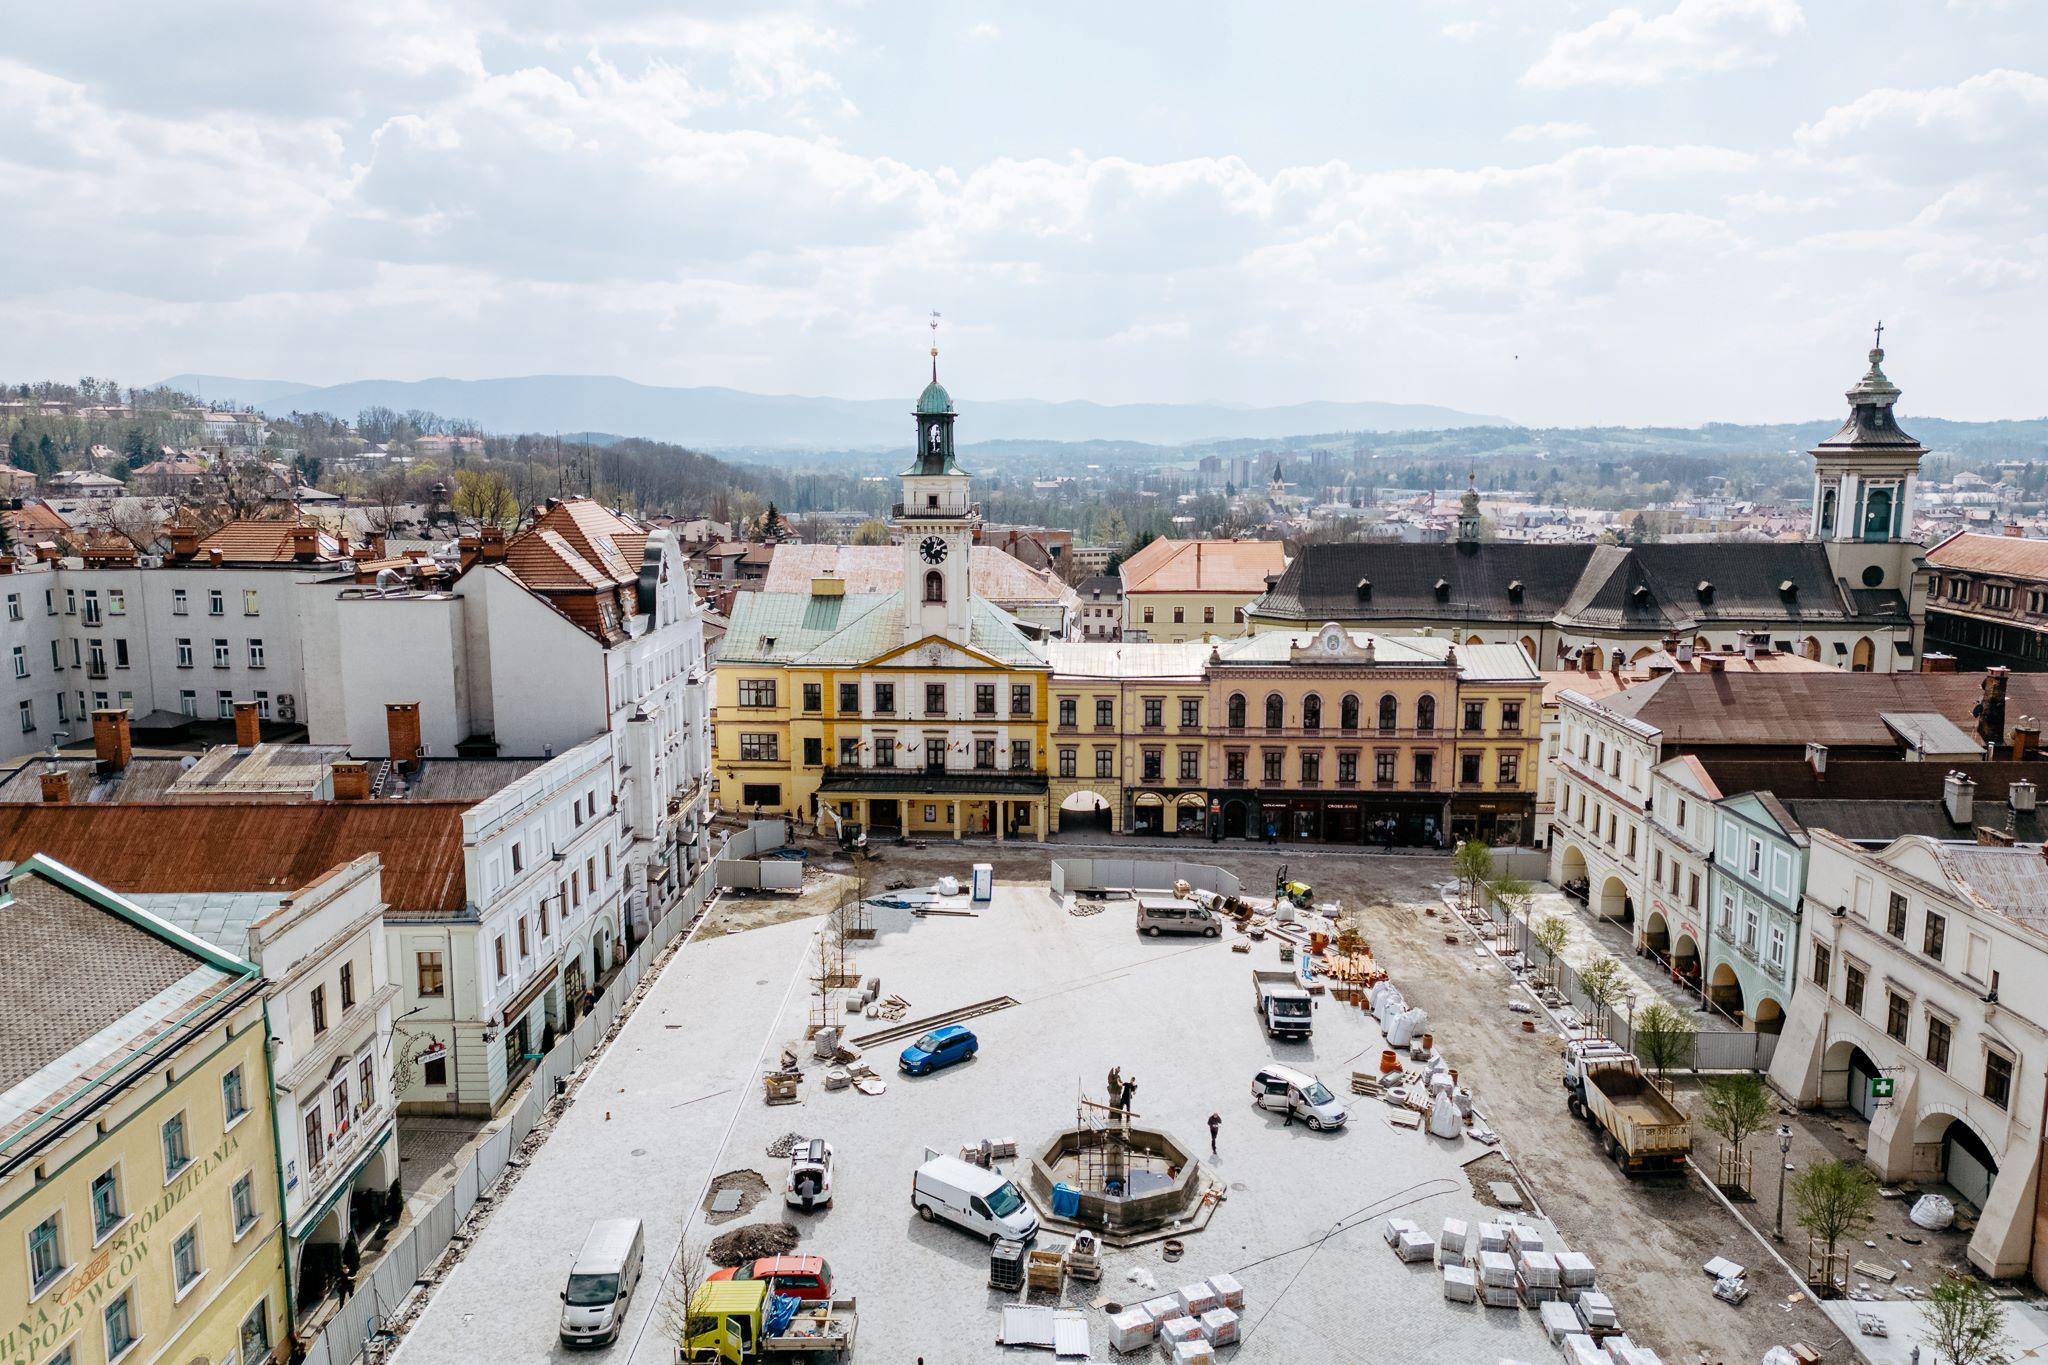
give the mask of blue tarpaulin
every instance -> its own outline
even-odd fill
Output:
[[[801,1304],[801,1300],[793,1296],[771,1294],[767,1314],[767,1333],[771,1336],[780,1335],[787,1331]]]

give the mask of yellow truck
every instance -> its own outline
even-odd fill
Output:
[[[855,1298],[797,1301],[793,1316],[785,1323],[774,1322],[769,1282],[758,1280],[707,1281],[691,1297],[684,1343],[678,1347],[677,1360],[682,1365],[748,1365],[771,1360],[841,1361],[852,1354],[858,1323]]]
[[[1601,1128],[1603,1149],[1627,1175],[1646,1171],[1681,1169],[1688,1160],[1691,1140],[1688,1117],[1644,1076],[1636,1056],[1603,1039],[1572,1040],[1567,1047],[1563,1082],[1571,1114]]]

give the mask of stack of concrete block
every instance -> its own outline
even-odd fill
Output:
[[[1483,1251],[1492,1251],[1499,1252],[1507,1250],[1506,1231],[1502,1224],[1491,1222],[1480,1222],[1478,1232],[1479,1241],[1478,1250]]]
[[[1481,1251],[1479,1258],[1479,1264],[1482,1298],[1489,1307],[1519,1307],[1521,1302],[1516,1281],[1514,1262],[1506,1251]]]
[[[1477,1276],[1472,1268],[1447,1262],[1442,1267],[1445,1299],[1456,1302],[1475,1302],[1478,1293]]]
[[[1608,1352],[1590,1337],[1582,1334],[1566,1336],[1562,1344],[1566,1365],[1614,1365]]]
[[[1177,1341],[1173,1344],[1171,1359],[1175,1365],[1211,1365],[1215,1359],[1214,1350],[1210,1343],[1200,1337]]]
[[[1547,1336],[1554,1344],[1561,1343],[1567,1335],[1583,1334],[1583,1327],[1575,1311],[1570,1305],[1560,1301],[1545,1301],[1538,1306],[1541,1322]]]
[[[1547,1249],[1545,1238],[1540,1231],[1526,1224],[1511,1222],[1505,1225],[1504,1231],[1509,1251],[1519,1254],[1531,1251],[1543,1251]]]
[[[1245,1306],[1245,1295],[1242,1286],[1232,1276],[1225,1274],[1210,1276],[1206,1283],[1221,1305],[1241,1314]]]
[[[1143,1307],[1133,1307],[1109,1316],[1109,1340],[1111,1348],[1120,1353],[1133,1353],[1148,1350],[1157,1338],[1158,1325]]]
[[[1603,1292],[1594,1289],[1580,1292],[1575,1304],[1579,1317],[1589,1331],[1612,1331],[1619,1327],[1618,1315],[1609,1296]]]
[[[1409,1229],[1400,1235],[1396,1249],[1401,1260],[1407,1263],[1433,1261],[1437,1250],[1435,1241],[1418,1229]]]
[[[1515,1261],[1519,1288],[1525,1302],[1531,1306],[1561,1298],[1560,1272],[1556,1258],[1543,1250],[1529,1250],[1516,1254]]]
[[[1579,1293],[1594,1287],[1596,1274],[1594,1266],[1590,1258],[1580,1252],[1560,1249],[1554,1253],[1559,1268],[1560,1280],[1566,1300],[1575,1300]]]
[[[1170,1348],[1175,1343],[1202,1338],[1201,1327],[1197,1320],[1180,1314],[1176,1311],[1174,1315],[1158,1323],[1158,1338]]]
[[[1240,1324],[1238,1314],[1228,1308],[1219,1306],[1203,1314],[1199,1320],[1203,1338],[1213,1346],[1235,1345],[1239,1339]]]
[[[1657,1353],[1649,1348],[1630,1342],[1625,1334],[1611,1339],[1604,1343],[1615,1365],[1663,1365],[1661,1358]]]
[[[1388,1217],[1383,1224],[1383,1238],[1389,1246],[1398,1249],[1402,1233],[1419,1230],[1417,1226],[1412,1220],[1396,1217]]]
[[[1220,1306],[1220,1301],[1215,1293],[1205,1281],[1181,1287],[1175,1294],[1180,1303],[1183,1315],[1191,1318],[1200,1319],[1202,1315]]]
[[[1463,1219],[1447,1218],[1444,1222],[1439,1240],[1441,1263],[1446,1266],[1464,1266],[1467,1262],[1467,1246],[1471,1236],[1469,1224]]]
[[[1162,1324],[1169,1319],[1183,1315],[1178,1298],[1172,1295],[1164,1295],[1144,1302],[1141,1306],[1151,1320],[1156,1324]]]

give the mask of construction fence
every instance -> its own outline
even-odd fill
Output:
[[[1496,937],[1530,964],[1530,980],[1554,983],[1580,1017],[1596,1024],[1606,1036],[1630,1051],[1637,1051],[1631,1008],[1622,1002],[1599,1009],[1578,972],[1565,959],[1554,957],[1535,940],[1526,918],[1490,902],[1486,908],[1493,920]],[[1671,1069],[1705,1073],[1748,1071],[1762,1073],[1770,1065],[1778,1039],[1777,1034],[1748,1031],[1697,1030],[1671,1063]]]
[[[784,847],[788,841],[788,823],[779,817],[753,821],[727,838],[713,863],[718,887],[732,889],[802,891],[804,863],[801,859],[763,858],[759,855]]]
[[[1238,877],[1214,865],[1176,861],[1120,858],[1065,858],[1052,860],[1050,876],[1051,893],[1056,897],[1089,890],[1118,889],[1171,893],[1177,882],[1186,881],[1192,889],[1232,896],[1242,894]]]
[[[375,1365],[389,1349],[383,1332],[399,1305],[447,1248],[480,1202],[487,1202],[510,1161],[542,1117],[545,1105],[609,1034],[622,1009],[658,956],[693,922],[714,891],[713,878],[700,874],[691,882],[630,956],[607,990],[542,1059],[523,1097],[504,1123],[486,1137],[463,1161],[451,1187],[398,1234],[305,1352],[306,1365],[349,1365],[359,1360]]]

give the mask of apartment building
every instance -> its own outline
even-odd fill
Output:
[[[1157,539],[1132,554],[1119,568],[1123,603],[1122,639],[1137,641],[1174,642],[1207,637],[1230,638],[1246,633],[1246,609],[1268,589],[1269,581],[1287,569],[1286,545],[1277,541]]]

